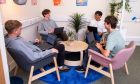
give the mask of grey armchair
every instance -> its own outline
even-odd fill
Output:
[[[14,49],[9,48],[7,49],[8,51],[11,55],[19,67],[20,67],[24,70],[30,72],[30,74],[28,84],[31,84],[31,82],[37,79],[50,73],[56,71],[58,80],[60,81],[60,77],[57,64],[56,58],[57,54],[53,53],[55,54],[48,54],[51,56],[47,56],[43,58],[38,59],[34,61],[32,61],[21,51]],[[55,67],[50,69],[46,71],[44,70],[43,72],[33,76],[33,71],[37,69],[40,69],[46,65],[54,61]]]

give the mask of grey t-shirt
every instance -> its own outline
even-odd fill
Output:
[[[47,50],[43,51],[41,49],[29,42],[27,42],[21,37],[11,37],[5,36],[5,43],[7,48],[10,48],[21,51],[22,52],[31,60],[33,61],[39,58],[45,57],[46,56],[51,53],[53,52],[51,50]]]
[[[125,48],[125,42],[119,31],[120,30],[115,30],[109,34],[107,38],[107,41],[105,49],[108,50],[110,50],[111,51],[109,56],[110,58],[114,57],[117,52],[122,49]]]
[[[44,35],[48,34],[48,30],[49,31],[53,28],[57,28],[58,27],[54,20],[51,19],[47,20],[44,19],[39,23],[38,28],[38,32],[41,34],[46,34]]]

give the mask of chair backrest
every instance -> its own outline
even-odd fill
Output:
[[[102,65],[103,66],[108,67],[109,63],[112,63],[112,60],[111,59],[106,57],[99,53],[91,49],[88,49],[89,56],[90,54],[92,59],[93,60],[98,63]]]
[[[28,58],[22,51],[10,48],[7,48],[8,51],[17,64],[18,66],[27,71],[29,71],[31,66],[32,65],[30,65],[32,61],[29,59]]]
[[[124,66],[125,62],[129,61],[128,60],[132,55],[134,51],[136,46],[134,42],[132,41],[131,41],[126,48],[119,51],[114,57],[113,59],[112,57],[112,65],[114,70],[117,69],[118,69]]]

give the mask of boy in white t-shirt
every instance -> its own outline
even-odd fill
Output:
[[[94,19],[91,20],[89,26],[93,26],[98,28],[97,29],[98,33],[94,33],[95,39],[96,41],[100,41],[102,34],[107,31],[104,26],[104,22],[101,18],[102,16],[102,12],[100,11],[96,11],[94,15]]]

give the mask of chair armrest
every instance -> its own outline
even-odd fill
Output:
[[[42,58],[37,59],[33,61],[30,61],[30,63],[33,63],[41,61],[43,59],[45,59],[51,57],[57,57],[57,53],[51,53],[46,56]]]
[[[112,59],[104,56],[101,54],[91,49],[88,49],[89,55],[90,56],[91,55],[92,60],[93,60],[102,65],[106,67],[108,67],[109,64],[112,63]]]

